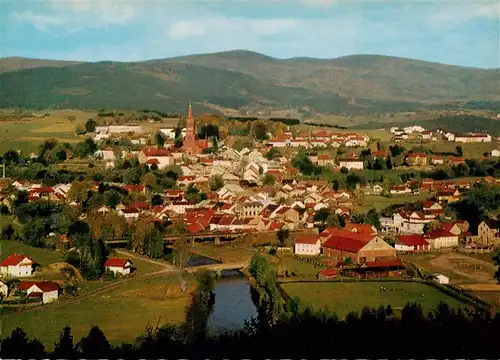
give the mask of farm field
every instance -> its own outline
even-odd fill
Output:
[[[349,312],[362,310],[365,306],[376,307],[391,305],[396,312],[401,310],[407,302],[416,302],[422,305],[425,312],[434,308],[442,301],[454,307],[459,307],[465,305],[457,300],[440,292],[436,289],[422,283],[400,282],[382,282],[361,282],[297,283],[284,283],[280,285],[291,298],[298,297],[305,303],[310,305],[315,309],[328,308],[335,312],[340,318],[344,318]],[[381,286],[388,289],[384,292],[379,291]]]
[[[12,149],[20,150],[27,154],[33,151],[37,152],[40,144],[47,139],[52,138],[62,142],[66,142],[74,144],[85,139],[87,135],[77,136],[75,130],[77,125],[82,124],[88,119],[96,116],[98,112],[92,111],[68,110],[51,110],[45,111],[50,115],[43,117],[19,117],[19,114],[6,110],[0,110],[0,154]],[[153,132],[162,127],[173,127],[177,125],[178,119],[174,119],[168,118],[159,123],[140,122],[147,132]],[[41,116],[44,112],[38,112]]]
[[[5,113],[0,122],[0,153],[13,149],[21,150],[25,153],[38,150],[38,146],[45,140],[49,138],[54,138],[61,142],[75,143],[80,141],[85,137],[80,137],[76,135],[75,130],[77,124],[82,123],[90,117],[94,116],[96,112],[73,111],[69,110],[63,111],[50,111],[50,115],[45,117],[38,117],[14,118],[10,121]]]
[[[377,195],[364,195],[363,200],[363,205],[359,206],[358,211],[363,212],[369,211],[371,208],[375,208],[379,212],[383,209],[391,205],[399,204],[403,204],[410,201],[413,202],[421,201],[425,201],[429,197],[429,193],[421,193],[417,195],[393,195],[390,197],[381,196]]]
[[[189,289],[184,293],[180,293],[180,276],[162,276],[162,277],[143,279],[132,279],[105,293],[98,293],[89,297],[67,303],[62,302],[46,305],[40,308],[19,313],[12,313],[1,315],[1,332],[8,335],[15,327],[20,326],[26,331],[29,337],[35,337],[51,350],[53,346],[53,342],[57,340],[63,327],[67,325],[71,326],[75,342],[87,334],[92,325],[98,325],[104,332],[111,343],[116,345],[122,342],[134,342],[137,336],[143,333],[148,325],[176,324],[184,322],[185,310],[189,300],[189,294],[195,287],[194,281],[187,278]]]

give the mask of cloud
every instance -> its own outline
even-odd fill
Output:
[[[433,15],[430,17],[431,23],[439,25],[440,24],[445,26],[450,25],[461,25],[464,21],[481,20],[496,20],[500,21],[500,1],[495,2],[484,2],[466,3],[458,2],[442,4],[438,4],[437,8]]]
[[[64,18],[56,16],[43,14],[36,14],[30,11],[23,12],[13,12],[11,16],[15,20],[24,22],[29,23],[37,29],[41,31],[47,31],[49,28],[61,26],[67,24],[67,22]]]
[[[182,21],[178,21],[170,26],[169,34],[170,38],[175,39],[173,40],[178,40],[189,37],[203,35],[205,32],[205,27],[200,25],[194,21],[188,20],[184,20]]]
[[[51,0],[48,4],[48,8],[41,12],[35,13],[31,11],[13,12],[11,15],[13,19],[27,23],[42,31],[47,31],[57,28],[63,28],[68,31],[78,31],[87,28],[98,28],[116,25],[125,25],[135,18],[138,13],[139,7],[133,4],[115,1],[85,0],[67,0],[63,1],[55,0]]]
[[[301,21],[293,19],[257,19],[255,20],[243,18],[217,17],[209,17],[201,21],[197,22],[190,20],[181,20],[173,22],[169,27],[168,34],[171,39],[178,40],[190,37],[195,37],[203,35],[210,36],[214,36],[233,37],[237,42],[240,36],[248,37],[249,35],[268,36],[277,34],[289,31],[303,24]]]

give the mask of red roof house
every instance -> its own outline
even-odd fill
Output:
[[[122,258],[108,258],[108,259],[104,264],[104,266],[106,270],[116,274],[127,275],[131,273],[131,266],[132,264],[130,260]]]
[[[0,273],[5,276],[16,277],[27,277],[32,275],[34,269],[35,261],[29,257],[21,254],[15,253],[11,254],[5,259],[0,263]]]

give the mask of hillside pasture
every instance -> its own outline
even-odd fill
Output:
[[[5,259],[9,255],[13,253],[17,253],[25,255],[31,257],[37,263],[42,267],[46,267],[50,264],[61,261],[63,257],[62,253],[58,251],[52,251],[47,249],[39,248],[32,247],[18,241],[0,240],[0,259]]]
[[[20,326],[27,332],[28,336],[37,338],[49,349],[53,349],[53,342],[57,340],[64,326],[70,325],[76,342],[86,335],[92,325],[98,325],[104,332],[111,343],[117,345],[122,342],[134,342],[137,336],[143,333],[148,325],[178,324],[184,321],[186,307],[189,301],[189,293],[194,290],[194,283],[188,279],[189,289],[183,294],[180,290],[180,278],[176,276],[170,277],[164,276],[155,278],[141,279],[132,279],[107,292],[94,294],[92,296],[80,299],[76,304],[72,301],[67,303],[63,302],[45,305],[43,307],[18,313],[5,314],[1,316],[2,332],[8,334],[15,328]]]

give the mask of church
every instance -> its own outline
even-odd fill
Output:
[[[194,155],[201,154],[203,150],[209,147],[207,139],[197,139],[196,132],[195,121],[193,115],[192,106],[189,102],[187,122],[186,130],[187,130],[183,143],[183,148],[185,152],[190,155]]]

